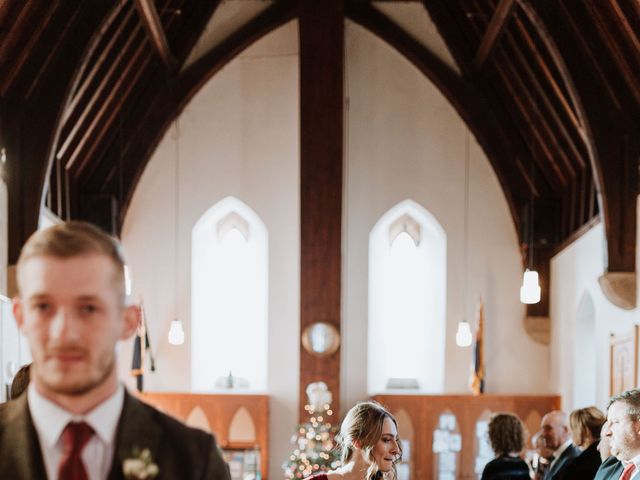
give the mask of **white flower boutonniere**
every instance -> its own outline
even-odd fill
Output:
[[[159,473],[159,468],[153,461],[150,450],[147,448],[141,450],[137,448],[134,448],[133,457],[124,460],[123,465],[123,472],[127,480],[143,480],[155,478]]]

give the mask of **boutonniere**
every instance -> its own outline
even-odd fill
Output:
[[[155,478],[159,473],[159,467],[153,461],[150,450],[147,448],[141,450],[136,447],[133,451],[133,457],[125,459],[123,463],[123,472],[127,480],[143,480]]]

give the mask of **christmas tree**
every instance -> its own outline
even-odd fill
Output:
[[[324,382],[317,382],[309,385],[306,391],[310,401],[304,408],[309,414],[309,421],[299,425],[290,442],[294,445],[294,450],[283,465],[286,479],[302,479],[314,474],[334,469],[341,465],[338,453],[335,449],[334,437],[337,429],[332,426],[333,411],[331,409],[332,396]]]

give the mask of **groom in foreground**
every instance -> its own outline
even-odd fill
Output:
[[[0,479],[91,480],[148,478],[229,480],[229,473],[212,436],[188,427],[130,396],[116,376],[116,342],[131,337],[138,324],[137,308],[125,305],[124,280],[124,263],[118,242],[91,225],[78,222],[69,222],[35,233],[23,247],[17,266],[18,297],[14,301],[14,315],[21,330],[27,338],[33,358],[30,385],[26,393],[0,410]]]

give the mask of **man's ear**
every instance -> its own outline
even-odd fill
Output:
[[[23,310],[23,305],[19,297],[14,297],[13,300],[12,311],[18,327],[21,331],[24,323]]]
[[[121,340],[125,340],[129,338],[133,335],[137,328],[139,324],[141,316],[139,307],[135,305],[126,306],[123,313],[124,320],[120,337]]]

